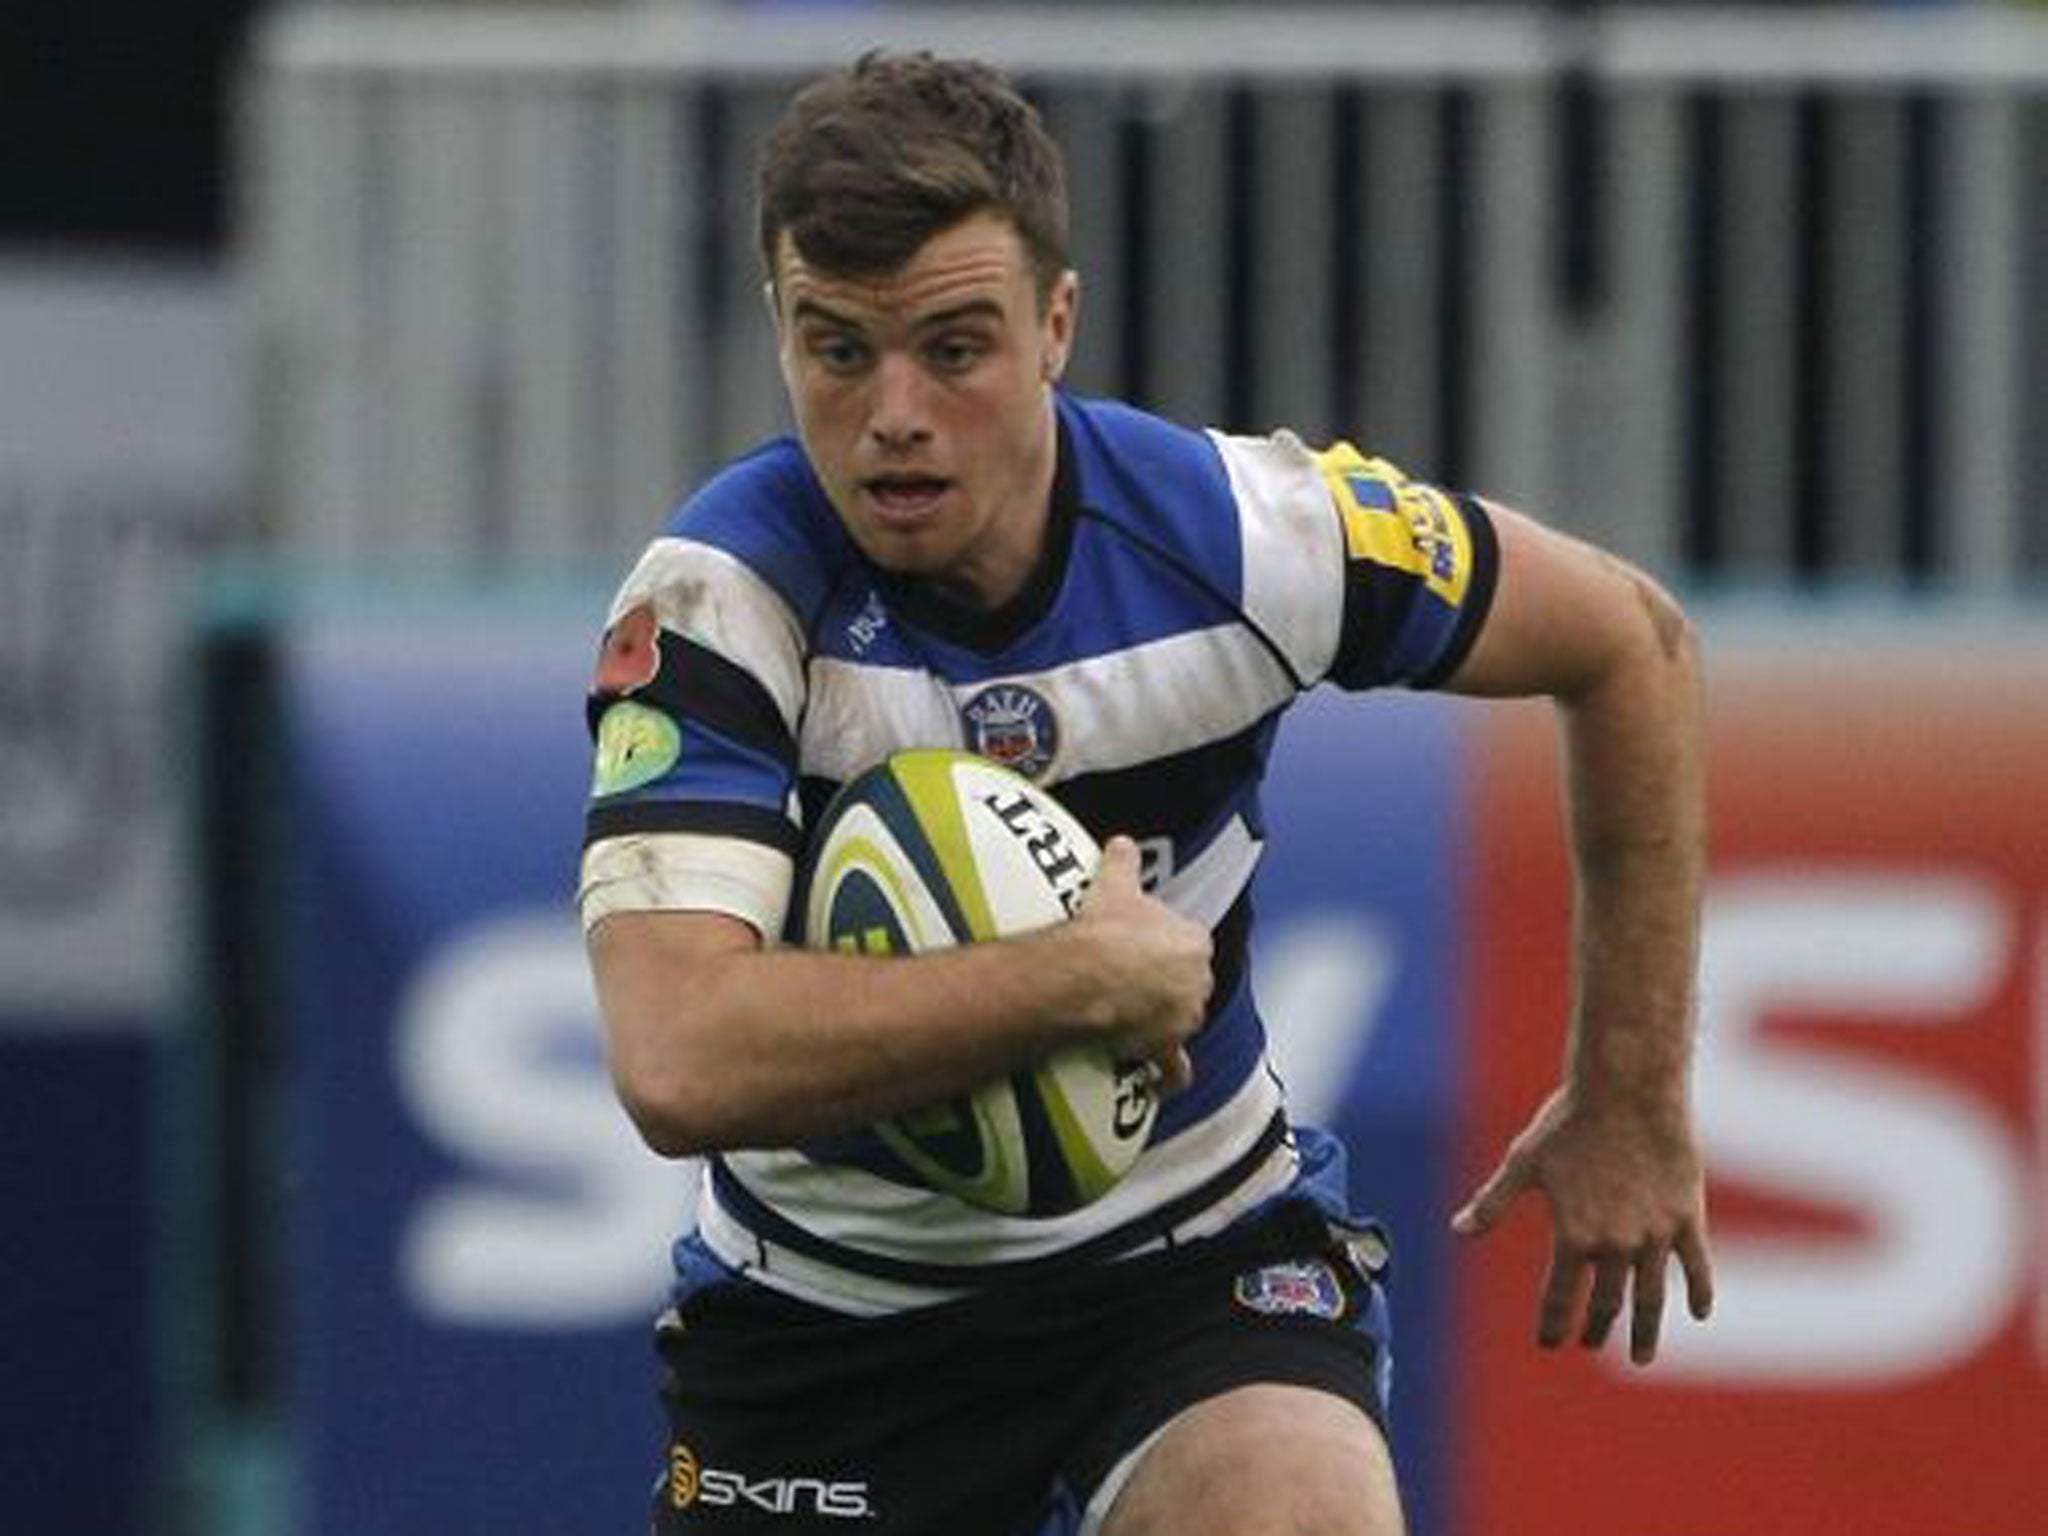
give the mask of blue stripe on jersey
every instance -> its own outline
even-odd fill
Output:
[[[1382,640],[1379,675],[1387,680],[1406,679],[1432,669],[1459,629],[1463,611],[1431,599],[1424,590],[1413,589],[1400,620]]]
[[[1229,479],[1215,445],[1206,434],[1167,422],[1120,403],[1061,396],[1058,406],[1077,460],[1080,499],[1085,506],[1122,522],[1146,540],[1204,574],[1233,604],[1241,597],[1243,582],[1242,549]]]
[[[858,557],[796,439],[785,436],[731,463],[710,479],[670,519],[667,532],[718,547],[737,558],[765,580],[787,602],[807,628],[816,620],[835,584]]]
[[[1160,1141],[1203,1119],[1229,1100],[1263,1060],[1264,1031],[1254,1006],[1247,972],[1240,969],[1237,982],[1223,1008],[1216,1010],[1187,1047],[1194,1074],[1190,1088],[1161,1103],[1151,1140]]]
[[[682,801],[711,801],[751,805],[781,815],[785,807],[790,774],[788,761],[777,753],[761,750],[707,726],[700,717],[686,716],[678,721],[681,744],[674,768],[648,784],[623,792],[592,797],[591,811],[606,811],[615,830],[629,830],[635,808]]]

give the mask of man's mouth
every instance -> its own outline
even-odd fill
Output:
[[[874,476],[863,483],[863,488],[876,507],[887,517],[913,519],[926,513],[934,507],[949,487],[949,482],[940,477],[919,475]]]

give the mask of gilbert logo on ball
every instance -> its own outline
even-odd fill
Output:
[[[804,874],[801,933],[808,947],[908,956],[963,943],[1019,936],[1065,920],[1078,909],[1100,857],[1094,839],[1053,796],[1009,768],[967,752],[933,749],[899,753],[847,784],[830,804],[812,840]],[[1106,1194],[1136,1162],[1158,1110],[1149,1065],[1117,1062],[1103,1048],[1071,1047],[977,1091],[894,1117],[874,1128],[901,1178],[989,1210],[1029,1218],[1064,1214]]]

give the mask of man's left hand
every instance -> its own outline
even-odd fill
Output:
[[[1701,1321],[1712,1311],[1713,1285],[1707,1235],[1703,1172],[1688,1119],[1681,1111],[1583,1107],[1562,1087],[1551,1096],[1509,1148],[1501,1163],[1452,1219],[1453,1229],[1464,1236],[1481,1236],[1493,1228],[1513,1202],[1533,1187],[1550,1205],[1554,1246],[1542,1301],[1538,1341],[1550,1349],[1570,1337],[1590,1280],[1577,1333],[1582,1346],[1599,1348],[1625,1305],[1632,1302],[1631,1359],[1647,1365],[1656,1354],[1665,1302],[1667,1263],[1675,1254],[1683,1271],[1690,1313]]]

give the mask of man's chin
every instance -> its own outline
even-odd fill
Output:
[[[929,578],[943,571],[946,563],[928,529],[894,529],[869,526],[861,530],[854,540],[871,564],[893,575],[909,578]]]

